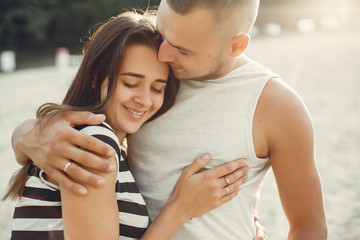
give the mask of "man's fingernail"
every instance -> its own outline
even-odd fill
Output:
[[[116,169],[116,165],[114,164],[110,164],[108,169],[110,170],[108,171],[115,171]]]
[[[97,114],[96,113],[95,118],[102,118],[106,115],[102,114]]]
[[[210,158],[210,155],[208,154],[206,154],[202,156],[202,159],[206,160]]]
[[[116,152],[115,151],[115,150],[111,148],[111,149],[108,150],[108,155],[110,156],[114,156]]]
[[[82,195],[83,195],[87,194],[87,190],[85,188],[81,188],[77,191]]]
[[[106,181],[104,180],[106,179],[100,179],[98,180],[97,181],[97,185],[101,185],[100,186],[104,185]]]

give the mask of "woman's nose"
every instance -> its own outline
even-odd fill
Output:
[[[138,92],[137,97],[136,95],[135,100],[136,102],[144,107],[151,107],[152,103],[151,94],[150,89],[142,89],[142,90]]]

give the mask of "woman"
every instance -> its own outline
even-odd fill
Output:
[[[78,72],[61,105],[48,103],[40,107],[37,113],[38,123],[41,127],[45,126],[47,121],[59,113],[68,110],[82,110],[106,114],[107,121],[97,126],[77,126],[76,129],[98,138],[111,145],[117,152],[115,158],[107,160],[117,163],[118,171],[110,173],[97,173],[106,179],[106,185],[101,188],[87,187],[89,191],[86,196],[77,196],[49,177],[40,169],[29,163],[16,175],[8,193],[3,197],[20,197],[15,209],[12,239],[119,239],[119,234],[121,239],[170,239],[181,226],[189,219],[203,214],[235,197],[239,186],[247,178],[241,174],[248,168],[238,169],[244,165],[244,160],[238,160],[215,169],[199,172],[211,158],[207,155],[197,159],[183,171],[170,198],[160,214],[150,226],[145,204],[126,163],[122,156],[120,145],[126,139],[126,135],[136,132],[142,124],[159,116],[173,105],[178,87],[178,81],[171,76],[168,65],[157,60],[157,52],[162,40],[153,23],[153,16],[149,13],[141,15],[129,12],[118,15],[103,25],[96,31],[84,48],[84,57]],[[65,166],[64,171],[72,167],[76,167],[76,163],[69,161]]]

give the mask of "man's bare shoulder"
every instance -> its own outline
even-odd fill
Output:
[[[301,110],[302,114],[306,107],[298,93],[289,86],[283,81],[279,78],[273,78],[268,81],[261,95],[258,106],[262,111],[268,113],[266,114],[276,118],[279,117],[290,114],[295,113]]]
[[[289,137],[289,135],[295,136],[301,131],[308,130],[311,135],[312,125],[309,113],[301,97],[289,86],[279,78],[272,78],[266,85],[260,97],[257,109],[259,116],[264,124],[264,128],[269,139],[283,135]]]

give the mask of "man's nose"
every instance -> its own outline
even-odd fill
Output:
[[[175,53],[176,49],[172,46],[165,40],[164,39],[160,46],[158,54],[158,60],[162,62],[173,62],[176,58]]]

